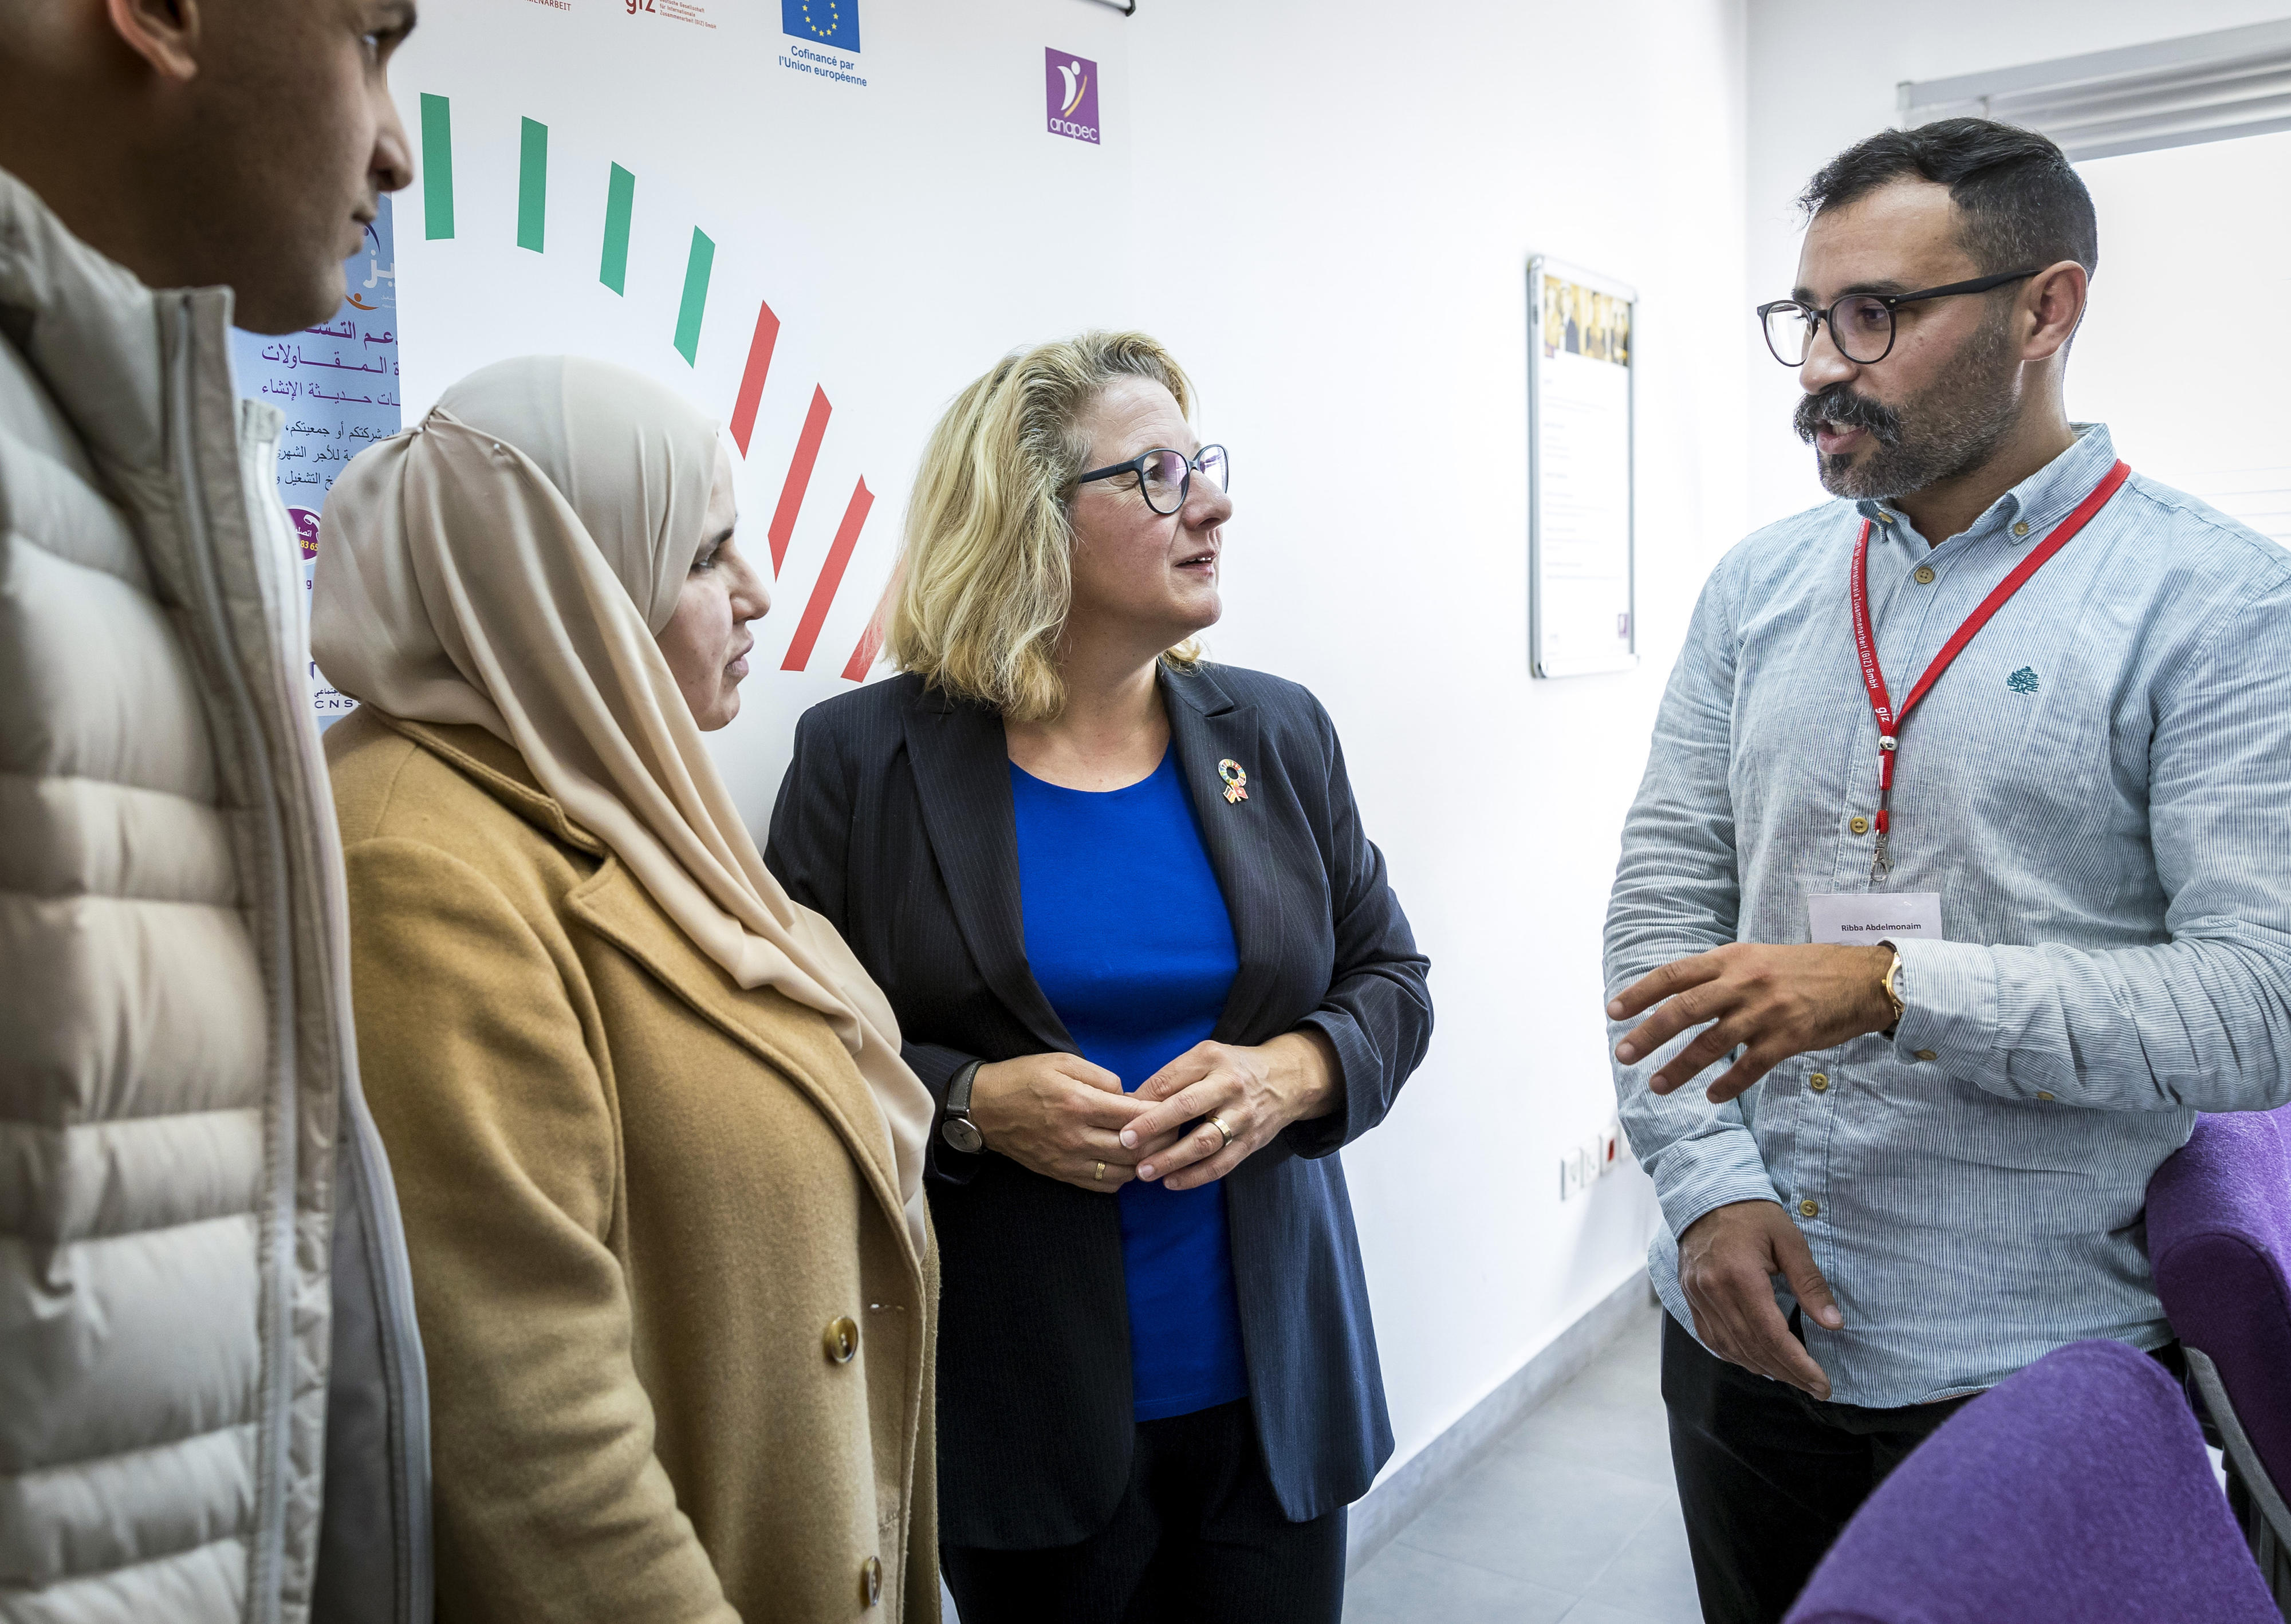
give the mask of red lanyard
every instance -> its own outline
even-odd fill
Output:
[[[1892,708],[1877,654],[1867,591],[1867,554],[1873,525],[1865,519],[1855,544],[1850,585],[1854,634],[1860,665],[1879,736],[1879,800],[1875,820],[1877,839],[1873,869],[1879,872],[1890,866],[1887,856],[1890,800],[1900,732],[1908,717],[1961,651],[2004,604],[2088,522],[2130,476],[2129,465],[2119,460],[2086,498],[1985,598],[1938,653],[1896,712]]]

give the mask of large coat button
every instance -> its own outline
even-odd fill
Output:
[[[859,1346],[859,1326],[850,1317],[839,1317],[827,1326],[824,1337],[824,1344],[826,1355],[831,1361],[839,1364],[848,1363],[855,1356]]]
[[[862,1565],[860,1586],[863,1607],[871,1609],[878,1605],[880,1600],[882,1586],[882,1566],[879,1558],[870,1556]]]

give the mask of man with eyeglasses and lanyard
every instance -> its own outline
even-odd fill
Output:
[[[1604,940],[1621,1113],[1665,1210],[1650,1268],[1668,1310],[1662,1366],[1675,1465],[1704,1612],[1716,1624],[1780,1619],[1839,1529],[1886,1472],[1968,1398],[2069,1341],[2105,1337],[2174,1355],[2142,1245],[2145,1185],[2203,1112],[2271,1108],[2291,1096],[2291,554],[2198,502],[2126,470],[2103,426],[2068,421],[2062,374],[2098,252],[2091,198],[2060,150],[2038,134],[1979,119],[1879,133],[1839,155],[1810,182],[1798,289],[1761,311],[1769,346],[1806,390],[1795,420],[1835,501],[1755,534],[1721,561],[1703,592],[1662,704],[1645,777],[1627,824]]]

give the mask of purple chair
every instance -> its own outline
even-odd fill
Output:
[[[2148,1241],[2158,1290],[2248,1504],[2241,1507],[2255,1555],[2287,1617],[2291,1617],[2291,1512],[2287,1511],[2284,1489],[2291,1486],[2291,1105],[2273,1111],[2202,1116],[2188,1145],[2159,1168],[2148,1191]]]
[[[2214,1477],[2200,1431],[2180,1386],[2156,1361],[2122,1343],[2086,1340],[2061,1348],[1965,1405],[1893,1472],[1849,1523],[1788,1615],[1786,1624],[2279,1624],[2279,1616]]]

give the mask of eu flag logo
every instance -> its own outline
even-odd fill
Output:
[[[856,52],[861,49],[858,18],[858,0],[782,0],[784,33],[800,39]]]

